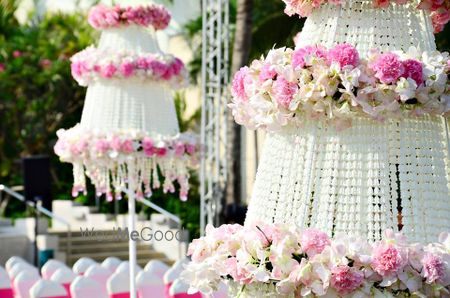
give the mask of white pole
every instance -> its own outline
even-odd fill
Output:
[[[137,296],[135,277],[136,275],[136,265],[137,261],[136,254],[136,241],[132,240],[131,234],[135,229],[135,199],[136,195],[135,180],[135,161],[131,160],[128,164],[128,193],[128,226],[130,235],[129,240],[129,262],[130,294],[130,298],[136,298]]]

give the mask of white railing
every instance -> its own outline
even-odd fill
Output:
[[[1,196],[3,192],[20,201],[24,203],[34,209],[38,212],[43,214],[50,218],[63,224],[67,227],[67,236],[68,234],[66,251],[68,259],[71,255],[71,227],[69,222],[53,213],[35,202],[31,201],[27,201],[24,196],[13,189],[6,186],[0,183],[0,199],[1,201]]]

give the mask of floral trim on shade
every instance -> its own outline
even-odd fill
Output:
[[[84,50],[74,55],[71,59],[71,70],[73,78],[82,86],[87,86],[94,81],[101,79],[124,78],[137,77],[146,80],[151,80],[157,82],[166,82],[176,89],[185,86],[188,80],[188,73],[183,62],[179,59],[169,54],[162,54],[144,53],[136,54],[126,50],[118,51],[110,49],[104,50],[98,49],[92,45]]]
[[[180,277],[191,286],[190,292],[200,291],[207,295],[214,292],[221,281],[231,281],[232,284],[240,286],[240,290],[236,297],[314,297],[318,296],[335,297],[427,297],[439,297],[450,294],[450,234],[442,234],[439,242],[425,245],[407,243],[405,237],[390,230],[385,231],[385,240],[370,244],[359,238],[340,233],[332,240],[323,232],[313,229],[300,230],[293,225],[273,224],[259,224],[243,227],[239,225],[223,225],[217,228],[207,226],[205,236],[192,242],[189,246],[188,253],[192,260]]]
[[[383,54],[376,50],[370,51],[368,59],[361,59],[356,49],[348,44],[340,44],[330,49],[318,45],[308,46],[294,50],[285,48],[271,50],[266,57],[253,61],[250,67],[243,67],[235,74],[232,84],[232,101],[229,105],[237,123],[242,124],[251,129],[262,128],[273,132],[289,124],[300,125],[305,117],[324,121],[335,125],[338,130],[351,126],[351,118],[363,116],[382,121],[388,118],[396,118],[428,114],[435,115],[443,115],[450,112],[450,85],[447,77],[450,72],[448,53],[432,52],[418,53],[413,47],[407,52],[391,52]]]
[[[163,187],[164,192],[175,192],[174,181],[180,185],[180,198],[186,201],[189,187],[189,168],[196,168],[199,162],[200,146],[196,137],[188,132],[172,137],[146,133],[135,130],[119,131],[108,133],[103,133],[84,130],[78,125],[68,130],[61,129],[57,132],[58,140],[54,148],[56,154],[60,157],[61,161],[72,163],[74,167],[74,184],[72,195],[76,196],[81,192],[86,192],[85,175],[89,177],[95,186],[98,194],[106,194],[108,201],[112,200],[114,191],[117,200],[121,198],[121,192],[125,191],[129,175],[134,178],[138,188],[136,192],[138,198],[151,196],[152,190],[161,187],[160,174],[165,177]],[[129,173],[129,162],[134,162],[135,173]]]
[[[171,19],[171,15],[164,6],[155,4],[135,6],[123,6],[117,5],[110,7],[101,4],[93,7],[89,12],[88,21],[91,26],[96,29],[104,29],[130,25],[137,25],[145,27],[152,26],[156,30],[164,30],[169,24]]]
[[[421,0],[417,6],[417,9],[421,9],[427,11],[430,15],[434,30],[435,33],[441,32],[446,24],[450,21],[450,1],[444,0]],[[301,17],[307,17],[316,9],[327,3],[330,3],[334,5],[343,5],[347,0],[281,0],[286,4],[285,13],[290,16],[297,14]],[[414,5],[418,4],[416,0],[373,0],[373,6],[376,8],[386,8],[393,3],[400,5],[410,4]]]

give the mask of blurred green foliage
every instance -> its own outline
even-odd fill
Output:
[[[79,14],[53,14],[44,16],[41,20],[35,20],[29,25],[18,24],[13,14],[15,10],[14,0],[1,0],[0,5],[0,183],[10,186],[22,184],[20,157],[38,154],[48,154],[51,158],[51,170],[53,181],[53,194],[55,199],[71,199],[72,175],[71,164],[61,163],[52,150],[56,140],[56,131],[61,128],[70,128],[80,121],[86,89],[79,86],[73,79],[70,72],[70,56],[98,40],[98,32],[91,29],[86,20],[86,16]],[[188,202],[181,202],[176,194],[165,194],[161,191],[155,191],[152,201],[171,212],[180,215],[184,226],[194,236],[199,234],[199,207],[198,178],[193,172],[191,190]],[[174,98],[181,130],[198,129],[200,115],[199,110],[187,119],[181,119],[187,107],[184,94],[180,93]],[[9,199],[2,215],[14,218],[30,215],[22,202]],[[88,195],[75,198],[77,202],[88,205],[95,205],[94,190],[90,185]],[[99,212],[114,213],[114,203],[107,203],[102,197]],[[153,211],[137,203],[137,211],[149,216]],[[119,201],[119,211],[123,213],[127,212],[126,199]]]

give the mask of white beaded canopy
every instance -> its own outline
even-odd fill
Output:
[[[341,131],[308,120],[300,127],[285,128],[281,132],[269,134],[266,139],[247,215],[246,224],[256,221],[272,223],[292,223],[304,227],[314,227],[326,232],[331,236],[340,232],[355,235],[361,235],[372,241],[380,239],[385,229],[401,230],[413,241],[426,242],[435,241],[440,232],[450,230],[450,167],[445,120],[439,116],[425,117],[389,121],[378,123],[368,119],[355,119],[351,128]],[[298,47],[314,44],[332,45],[345,42],[353,44],[364,56],[372,47],[384,50],[407,50],[412,45],[423,51],[436,50],[429,18],[411,5],[391,5],[385,9],[374,9],[371,1],[351,1],[341,6],[327,5],[315,10],[307,20],[297,43]]]

